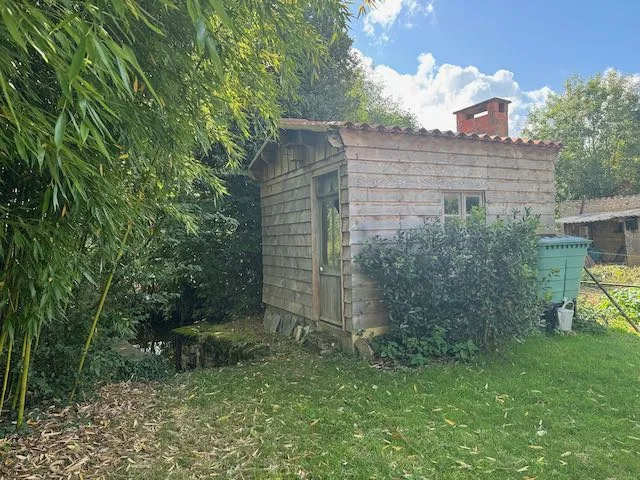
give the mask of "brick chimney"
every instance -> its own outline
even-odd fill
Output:
[[[509,100],[494,97],[490,99],[455,112],[457,123],[457,131],[461,133],[470,133],[496,135],[503,137],[508,137],[508,108]]]

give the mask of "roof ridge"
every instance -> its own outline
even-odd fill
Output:
[[[414,135],[456,138],[485,141],[505,144],[524,145],[558,149],[562,148],[562,143],[553,141],[537,140],[519,137],[504,137],[493,135],[472,133],[456,132],[451,130],[427,129],[423,127],[403,127],[396,125],[387,125],[364,122],[340,121],[330,121],[310,120],[295,118],[283,118],[280,122],[280,127],[284,129],[316,130],[323,129],[328,130],[334,128],[338,129],[342,128],[354,130],[369,131],[375,131],[383,133],[390,133]]]

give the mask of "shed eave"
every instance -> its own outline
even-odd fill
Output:
[[[618,211],[594,213],[587,213],[573,216],[565,217],[556,220],[556,223],[561,224],[580,224],[593,223],[618,219],[622,219],[632,217],[640,217],[640,208],[636,209],[633,209]]]
[[[257,167],[257,162],[260,161],[263,163],[265,163],[262,157],[262,153],[268,144],[272,142],[272,140],[268,139],[263,142],[263,143],[253,158],[248,167],[248,169],[252,177],[255,179],[255,177],[253,174]]]

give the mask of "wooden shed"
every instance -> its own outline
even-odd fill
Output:
[[[398,230],[418,227],[427,221],[466,216],[474,206],[484,207],[489,220],[506,217],[515,209],[522,211],[527,207],[540,216],[543,233],[554,232],[554,166],[560,144],[511,138],[474,132],[474,117],[478,116],[484,124],[506,129],[506,100],[493,99],[457,113],[468,132],[459,132],[405,128],[363,124],[285,119],[280,122],[280,135],[277,140],[265,143],[248,168],[261,186],[265,328],[290,334],[296,325],[308,324],[342,333],[344,342],[354,341],[357,334],[377,334],[385,328],[388,319],[379,288],[359,270],[354,258],[363,244],[374,235],[392,237]],[[505,116],[504,125],[492,121],[492,111]]]

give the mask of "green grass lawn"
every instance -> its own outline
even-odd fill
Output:
[[[438,364],[419,371],[384,372],[348,357],[321,358],[279,339],[275,355],[264,362],[179,375],[158,392],[164,403],[164,424],[157,435],[159,453],[152,460],[129,470],[125,477],[150,478],[192,478],[212,477],[231,478],[368,478],[447,479],[470,478],[505,479],[635,479],[640,477],[640,341],[637,336],[613,330],[605,335],[540,336],[512,346],[473,365]]]

